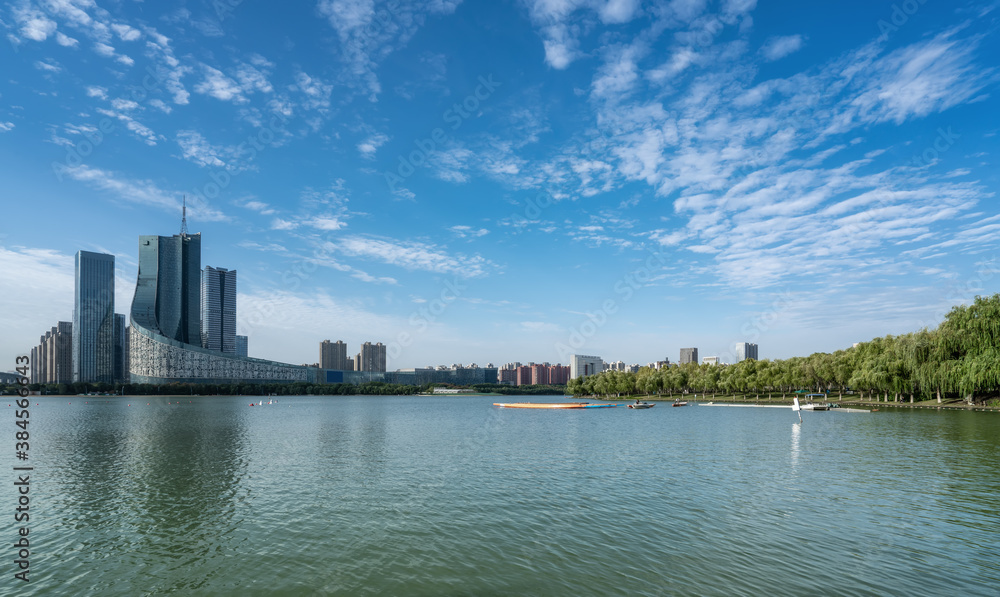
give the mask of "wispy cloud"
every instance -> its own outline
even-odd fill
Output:
[[[413,0],[396,0],[392,2],[384,2],[373,0],[320,0],[318,9],[337,33],[340,43],[340,59],[346,67],[343,82],[365,94],[374,102],[381,90],[381,85],[375,72],[379,64],[394,51],[406,46],[415,33],[422,27],[429,16],[451,14],[462,0],[435,0],[428,2]]]
[[[469,256],[458,254],[451,255],[439,246],[416,241],[401,241],[375,237],[354,235],[331,241],[331,248],[344,255],[376,260],[410,271],[426,271],[463,277],[478,277],[486,275],[493,266],[489,261],[477,255]]]
[[[800,35],[790,35],[788,36],[774,37],[767,40],[761,49],[761,53],[765,60],[770,61],[776,61],[797,51],[802,48],[805,39]]]
[[[120,177],[112,172],[82,165],[75,167],[68,167],[62,170],[62,174],[78,181],[84,182],[104,191],[111,193],[122,201],[155,207],[175,214],[180,213],[182,201],[178,199],[184,193],[179,191],[167,191],[160,188],[153,182],[148,180],[136,180]],[[228,221],[229,217],[215,208],[203,202],[188,202],[188,214],[193,220],[208,221]]]

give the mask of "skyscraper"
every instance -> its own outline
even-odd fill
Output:
[[[201,285],[201,345],[205,348],[229,354],[236,354],[236,297],[237,271],[206,266],[202,272]]]
[[[698,354],[698,348],[680,348],[680,354],[679,363],[682,365],[688,363],[699,363]]]
[[[758,360],[758,347],[756,343],[736,343],[736,354],[737,362],[747,359],[751,359]]]
[[[348,368],[347,344],[340,340],[332,344],[329,340],[325,340],[320,343],[320,367],[324,369],[341,370],[350,370],[354,368]]]
[[[114,382],[114,293],[115,259],[113,255],[78,250],[75,261],[75,279],[74,310],[72,332],[72,377],[74,382]]]
[[[200,260],[201,234],[197,233],[176,235],[170,237],[149,235],[139,237],[139,274],[132,306],[131,320],[146,329],[154,331],[170,339],[189,344],[201,345],[200,320],[201,272]]]
[[[236,335],[236,355],[240,357],[248,357],[248,336],[244,335]]]

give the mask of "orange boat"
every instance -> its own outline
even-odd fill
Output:
[[[594,408],[608,408],[618,406],[615,404],[593,404],[585,403],[493,403],[493,405],[506,408],[526,408],[549,409],[571,409]]]

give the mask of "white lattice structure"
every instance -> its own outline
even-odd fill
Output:
[[[179,342],[142,328],[133,323],[130,327],[129,366],[132,383],[146,383],[155,384],[177,382],[215,383],[268,382],[291,382],[300,381],[314,383],[321,381],[319,369],[226,354]]]

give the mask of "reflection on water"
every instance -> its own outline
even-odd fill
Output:
[[[791,462],[793,471],[794,471],[798,463],[800,447],[801,423],[797,422],[792,424],[791,443]]]
[[[32,455],[36,465],[31,533],[37,533],[35,592],[61,594],[68,585],[79,595],[202,594],[223,595],[714,594],[995,595],[1000,582],[1000,418],[992,414],[938,412],[812,413],[788,430],[788,412],[779,409],[703,408],[561,412],[494,409],[487,398],[289,398],[271,406],[248,407],[246,398],[112,399],[86,404],[52,400],[32,409]],[[2,492],[7,504],[15,499],[8,485]]]

